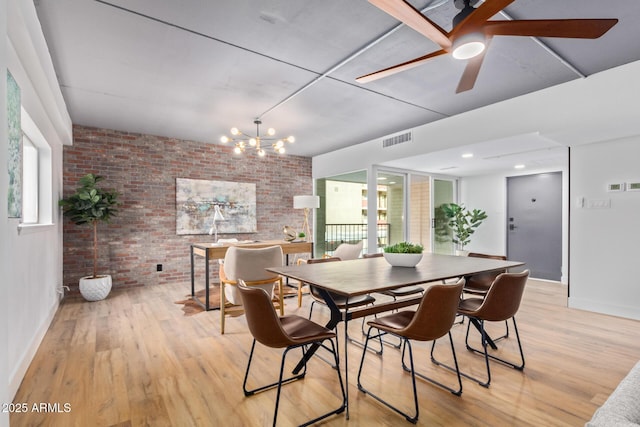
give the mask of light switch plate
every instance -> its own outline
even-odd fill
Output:
[[[597,209],[610,208],[611,206],[611,200],[609,199],[589,199],[591,200],[587,200],[586,208],[590,209]]]

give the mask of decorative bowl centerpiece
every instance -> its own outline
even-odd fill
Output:
[[[383,255],[385,259],[390,265],[398,267],[414,267],[419,263],[422,258],[423,246],[419,244],[415,244],[408,242],[402,242],[386,247],[384,249]]]

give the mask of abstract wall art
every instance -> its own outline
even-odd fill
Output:
[[[257,233],[256,208],[256,184],[222,181],[176,178],[176,231],[177,235],[200,234],[208,234],[213,224],[215,205],[219,206],[225,220],[217,222],[218,234],[233,233]]]
[[[21,118],[21,95],[19,86],[9,71],[7,71],[7,109],[8,131],[8,171],[9,177],[8,200],[8,216],[11,218],[20,218],[22,213],[22,141]]]

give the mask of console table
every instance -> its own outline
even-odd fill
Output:
[[[210,307],[209,293],[210,279],[210,269],[209,264],[210,260],[224,259],[227,249],[232,246],[236,246],[246,248],[261,248],[273,246],[280,246],[286,258],[286,263],[288,266],[290,254],[306,253],[313,254],[313,242],[297,241],[289,242],[282,240],[265,240],[263,241],[241,241],[230,243],[199,243],[191,244],[190,249],[191,275],[191,293],[192,299],[202,306],[207,311],[214,309]],[[195,295],[195,256],[204,258],[205,262],[205,300],[204,305]]]

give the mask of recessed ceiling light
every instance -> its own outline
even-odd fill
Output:
[[[517,164],[519,165],[515,165],[514,168],[517,169],[524,169],[525,167],[525,165],[523,164]]]
[[[465,158],[472,158],[474,156],[473,153],[465,153],[460,157]]]

